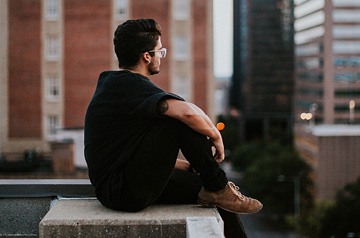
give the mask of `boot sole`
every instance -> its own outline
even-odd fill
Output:
[[[209,203],[199,198],[198,198],[197,202],[201,205],[208,208],[218,207],[222,209],[232,213],[243,214],[251,214],[255,213],[259,211],[264,207],[262,206],[258,209],[254,211],[242,212],[237,211],[233,210],[231,210],[227,208],[217,205]]]
[[[198,198],[197,202],[199,202],[197,203],[205,207],[211,208],[215,207],[215,205],[210,203],[208,203],[205,201],[199,198]]]

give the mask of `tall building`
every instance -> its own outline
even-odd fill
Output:
[[[294,110],[295,118],[295,145],[300,155],[312,168],[312,176],[315,188],[314,195],[318,198],[332,199],[336,197],[336,192],[348,183],[356,181],[360,174],[359,154],[357,151],[360,145],[360,132],[359,128],[360,114],[360,1],[356,0],[295,0],[294,14],[295,18],[294,26],[295,30],[295,78],[296,82]]]
[[[173,92],[197,104],[209,114],[213,114],[212,28],[212,1],[204,0],[157,0],[153,1],[137,0],[0,0],[0,55],[0,152],[21,152],[26,149],[40,147],[45,151],[49,150],[48,142],[52,140],[57,128],[82,128],[87,105],[94,91],[99,73],[104,70],[117,69],[117,59],[113,52],[112,37],[117,25],[130,18],[155,18],[163,28],[162,44],[168,49],[168,56],[162,62],[162,72],[152,80],[165,90]]]
[[[295,103],[294,109],[296,121],[301,122],[300,116],[310,112],[313,116],[312,121],[317,123],[330,124],[339,124],[360,123],[360,66],[360,1],[356,0],[295,0],[295,8],[294,12],[295,18],[296,70],[296,80]]]
[[[292,0],[234,0],[234,73],[232,81],[232,85],[230,102],[231,106],[239,111],[241,120],[243,137],[246,141],[255,138],[265,138],[269,136],[269,130],[275,127],[282,130],[286,130],[290,131],[292,122],[293,88],[293,29]]]

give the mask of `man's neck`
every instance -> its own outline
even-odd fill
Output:
[[[146,77],[149,77],[150,75],[147,69],[147,68],[142,65],[138,65],[138,66],[133,67],[135,68],[127,69],[128,70],[131,72],[136,73],[142,75]]]

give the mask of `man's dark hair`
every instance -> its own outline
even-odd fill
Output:
[[[117,56],[120,68],[129,69],[137,65],[140,57],[143,53],[150,51],[154,49],[161,34],[161,27],[155,20],[151,19],[139,19],[135,20],[129,20],[118,26],[114,34],[114,38],[113,40],[115,48],[115,52]]]

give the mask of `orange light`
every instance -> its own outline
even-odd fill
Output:
[[[222,122],[220,122],[216,124],[217,129],[220,131],[224,129],[225,128],[225,124]]]

